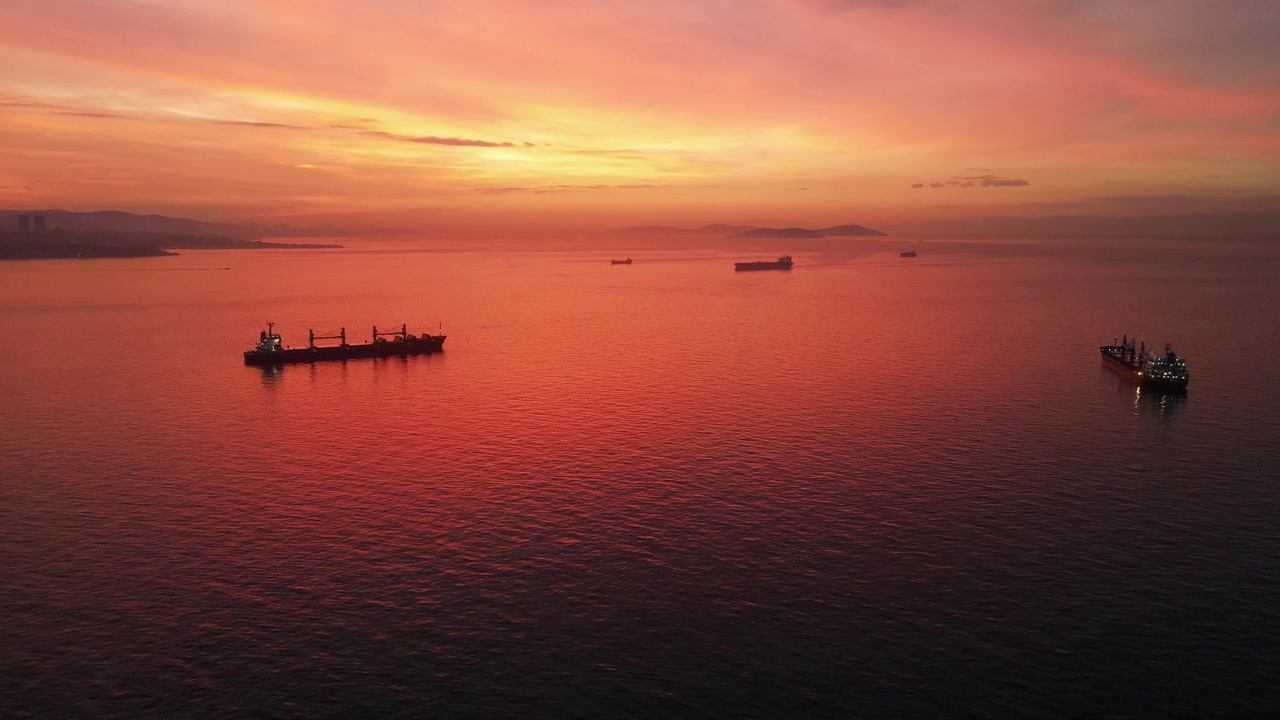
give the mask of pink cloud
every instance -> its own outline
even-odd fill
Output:
[[[256,198],[283,204],[307,198],[382,205],[428,194],[475,195],[471,188],[663,186],[666,202],[836,204],[856,189],[873,202],[904,202],[885,188],[923,187],[937,169],[989,163],[1006,174],[966,170],[966,182],[1056,201],[1071,193],[1096,195],[1124,169],[1124,192],[1171,192],[1173,179],[1227,175],[1252,178],[1223,191],[1280,191],[1280,99],[1275,62],[1257,43],[1277,24],[1265,6],[1250,2],[1216,24],[1191,0],[1169,0],[1185,13],[1151,13],[1155,0],[959,3],[930,0],[763,0],[730,4],[665,1],[626,3],[574,0],[543,7],[513,0],[433,5],[402,0],[164,3],[16,0],[6,10],[0,95],[25,122],[4,127],[15,152],[5,187],[31,187],[51,152],[97,168],[124,165],[152,193],[172,188],[174,157],[184,157],[196,176],[238,201]],[[801,185],[813,188],[784,202],[772,188]],[[139,147],[137,160],[117,156],[123,141]],[[298,179],[291,174],[301,164],[326,168]],[[1176,62],[1167,58],[1174,46],[1187,50]]]

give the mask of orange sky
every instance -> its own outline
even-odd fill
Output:
[[[1123,214],[1128,198],[1147,209],[1151,198],[1191,196],[1209,204],[1280,195],[1280,4],[1272,0],[647,0],[490,0],[8,0],[0,40],[0,208],[120,209],[219,220],[374,212],[399,223],[437,225],[530,221],[595,226],[724,222],[891,225],[901,221],[976,215],[1086,210],[1095,204]]]

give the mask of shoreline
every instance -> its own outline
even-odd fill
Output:
[[[0,236],[0,260],[80,259],[158,257],[179,255],[174,249],[193,250],[215,250],[219,249],[240,250],[271,249],[341,249],[343,245],[316,243],[281,243],[260,241],[214,240],[191,239],[160,244],[44,241],[11,241]]]

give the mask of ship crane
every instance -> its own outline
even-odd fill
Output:
[[[315,340],[340,339],[342,348],[347,346],[345,331],[345,327],[342,327],[338,335],[323,336],[315,335],[314,330],[309,330],[309,349],[316,349]]]
[[[407,323],[402,325],[401,329],[397,331],[387,332],[385,331],[379,332],[376,325],[372,327],[373,340],[375,343],[379,341],[379,336],[396,338],[397,337],[408,340]]]

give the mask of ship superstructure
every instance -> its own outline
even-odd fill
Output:
[[[1139,343],[1125,335],[1122,340],[1111,345],[1100,346],[1100,350],[1104,363],[1128,379],[1145,387],[1174,390],[1184,390],[1189,382],[1189,375],[1185,359],[1178,356],[1167,343],[1162,354],[1148,353],[1145,347],[1145,342]]]

